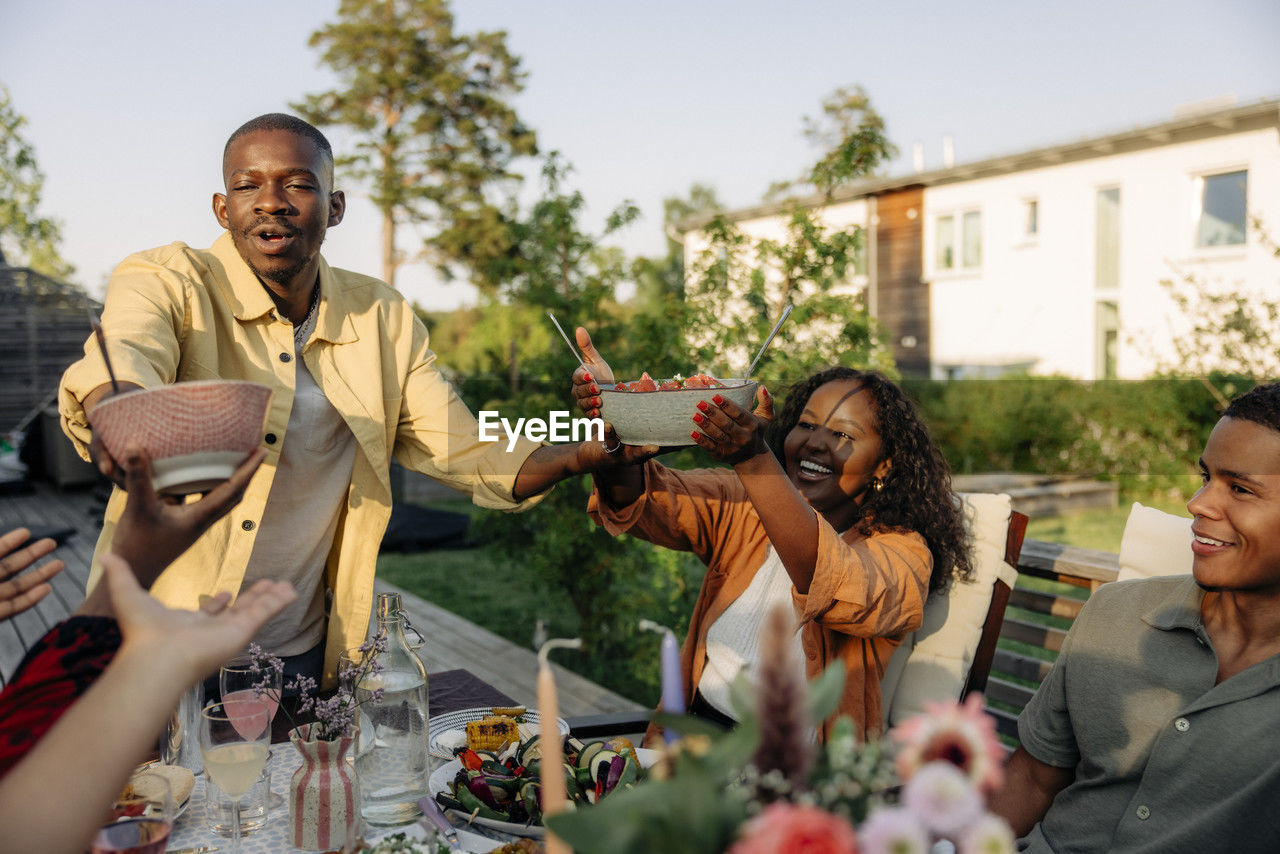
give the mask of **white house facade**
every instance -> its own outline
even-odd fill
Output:
[[[1190,273],[1226,288],[1256,292],[1280,301],[1280,261],[1262,234],[1280,239],[1280,100],[1181,117],[1166,123],[900,178],[871,180],[844,190],[821,210],[828,227],[865,227],[866,259],[852,285],[866,288],[868,304],[887,335],[902,372],[939,378],[998,375],[1014,369],[1086,379],[1140,378],[1173,359],[1173,339],[1186,325],[1160,281]],[[780,208],[762,207],[727,214],[751,236],[778,236]],[[686,232],[686,257],[691,261],[705,243],[695,227]]]

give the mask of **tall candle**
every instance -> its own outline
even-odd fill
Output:
[[[661,648],[662,709],[670,714],[683,714],[686,710],[683,692],[683,681],[679,653],[679,648],[673,633],[668,629],[664,631]],[[679,736],[668,728],[663,734],[668,745]]]
[[[557,647],[580,648],[581,639],[566,640],[556,639],[545,642],[539,652],[539,667],[537,681],[537,701],[540,720],[541,770],[541,806],[544,816],[551,816],[564,811],[567,798],[565,781],[562,737],[558,725],[558,701],[553,675],[547,657],[550,650]],[[548,828],[544,841],[547,854],[572,854],[569,847]]]

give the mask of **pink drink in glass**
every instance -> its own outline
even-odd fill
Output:
[[[273,691],[267,691],[256,697],[252,689],[233,691],[222,696],[226,715],[239,735],[246,740],[254,740],[262,733],[264,711],[266,726],[269,727],[278,709],[279,698]]]

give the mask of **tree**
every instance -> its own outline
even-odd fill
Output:
[[[798,380],[822,367],[837,364],[893,371],[892,357],[878,337],[863,294],[848,286],[856,256],[863,244],[862,229],[829,228],[822,222],[822,208],[793,198],[783,202],[784,236],[778,239],[753,237],[720,215],[700,227],[701,246],[688,272],[685,296],[689,306],[687,336],[700,368],[733,377],[744,369],[786,306],[794,309],[754,375],[776,391],[779,383]],[[884,123],[861,89],[840,89],[823,102],[824,119],[806,119],[807,136],[824,147],[819,159],[799,181],[781,185],[792,192],[816,187],[827,201],[837,187],[868,175],[894,151],[884,134]]]
[[[1234,378],[1268,381],[1280,375],[1280,301],[1275,296],[1280,278],[1262,287],[1248,287],[1241,281],[1231,286],[1192,270],[1175,267],[1175,276],[1160,281],[1184,320],[1185,327],[1171,336],[1174,358],[1159,360],[1158,368],[1170,375],[1196,378],[1210,390],[1221,409],[1225,409],[1236,390]],[[1260,218],[1254,217],[1249,224],[1259,244],[1280,260],[1280,248],[1271,237]]]
[[[53,278],[67,280],[75,269],[61,257],[58,248],[61,237],[60,222],[39,214],[44,178],[38,166],[34,147],[20,134],[26,119],[15,110],[8,89],[0,85],[0,263],[29,267]]]
[[[518,58],[508,53],[505,32],[456,33],[447,0],[342,0],[336,21],[312,33],[310,44],[323,49],[322,61],[338,74],[341,88],[309,96],[294,108],[311,123],[347,127],[356,136],[355,153],[338,161],[353,178],[369,183],[371,200],[382,213],[383,278],[393,285],[397,268],[407,260],[397,247],[397,227],[412,222],[435,226],[422,249],[448,275],[457,263],[467,264],[505,251],[503,218],[489,196],[494,187],[518,178],[509,168],[514,157],[536,153],[536,134],[524,125],[507,101],[522,89],[524,76]]]
[[[829,199],[837,187],[873,174],[876,168],[896,153],[896,149],[885,137],[885,125],[881,116],[872,108],[869,98],[861,87],[839,88],[822,102],[822,118],[805,118],[805,136],[824,151],[823,156],[807,171],[806,180]]]
[[[482,272],[493,287],[483,324],[475,326],[463,345],[469,355],[484,354],[489,367],[463,378],[461,393],[473,409],[499,410],[506,417],[547,417],[548,412],[569,409],[570,376],[577,363],[545,315],[550,309],[570,333],[574,325],[586,325],[619,372],[655,357],[653,340],[637,333],[616,301],[616,288],[627,279],[629,267],[620,249],[602,246],[601,241],[636,218],[636,207],[624,202],[607,217],[602,233],[589,232],[581,223],[585,203],[581,193],[566,186],[570,169],[554,152],[542,169],[543,192],[527,211],[508,220],[511,254],[496,259]],[[638,630],[640,616],[680,628],[687,624],[703,567],[685,555],[663,551],[629,537],[613,538],[584,513],[591,486],[585,477],[562,482],[536,508],[521,514],[486,512],[477,521],[481,538],[509,554],[517,552],[548,591],[572,605],[577,625],[551,625],[551,632],[580,634],[587,646],[575,660],[566,662],[578,672],[646,702],[655,697],[658,675],[651,636]],[[519,353],[519,387],[500,381],[511,368],[511,352]],[[510,346],[518,338],[519,351]]]

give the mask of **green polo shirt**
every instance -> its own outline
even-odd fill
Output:
[[[1218,661],[1200,615],[1202,592],[1189,576],[1109,583],[1093,594],[1072,627],[1057,663],[1019,719],[1020,741],[1032,756],[1052,766],[1075,769],[1075,781],[1058,794],[1042,822],[1019,845],[1020,850],[1039,852],[1243,852],[1280,850],[1280,656],[1274,656],[1215,686]]]

